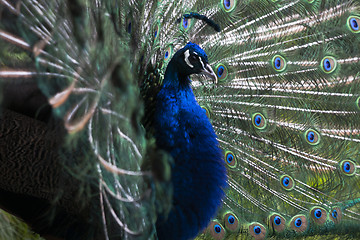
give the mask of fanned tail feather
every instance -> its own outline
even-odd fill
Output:
[[[192,76],[192,85],[198,101],[211,121],[223,150],[229,176],[227,194],[218,213],[200,238],[209,239],[253,238],[262,239],[272,236],[283,238],[351,231],[357,236],[360,217],[359,201],[360,99],[360,6],[358,0],[265,0],[238,0],[120,1],[15,1],[0,0],[1,5],[9,19],[16,19],[18,25],[5,22],[0,25],[0,38],[5,50],[1,50],[0,79],[5,81],[35,79],[51,105],[56,116],[61,118],[67,131],[68,144],[86,144],[91,151],[89,159],[98,181],[105,238],[111,239],[111,223],[120,228],[118,234],[126,239],[153,237],[156,208],[152,173],[141,169],[147,145],[142,128],[138,126],[142,115],[142,105],[138,105],[139,93],[138,86],[147,85],[142,89],[157,92],[148,86],[155,83],[155,88],[159,88],[167,65],[172,56],[189,41],[199,44],[209,57],[209,61],[218,78],[217,84],[201,76]],[[145,100],[153,98],[145,93]],[[156,198],[166,197],[157,194]]]

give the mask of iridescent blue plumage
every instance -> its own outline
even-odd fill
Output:
[[[222,151],[210,122],[205,113],[198,104],[191,88],[189,75],[193,73],[199,73],[203,70],[200,61],[207,65],[207,57],[204,51],[196,44],[188,43],[185,47],[177,52],[168,65],[161,90],[157,96],[157,102],[154,122],[156,141],[158,147],[170,153],[174,160],[172,168],[172,183],[174,188],[173,207],[168,217],[160,218],[157,223],[157,227],[159,239],[188,239],[196,236],[198,232],[206,227],[210,219],[214,216],[223,196],[223,189],[226,185],[226,173]],[[187,65],[185,59],[187,49],[194,60],[189,60],[193,64],[193,68]],[[202,60],[195,57],[200,56]]]

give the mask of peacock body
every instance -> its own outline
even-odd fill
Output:
[[[32,228],[46,238],[52,236],[70,239],[190,239],[199,234],[199,239],[266,239],[274,236],[285,239],[312,235],[349,234],[354,238],[359,237],[360,210],[359,200],[360,100],[360,2],[356,0],[236,0],[124,1],[88,0],[66,1],[20,0],[14,1],[0,0],[0,73],[2,96],[0,167],[3,173],[0,179],[0,206],[28,222]],[[46,210],[39,208],[32,212],[20,206],[23,202],[31,206],[47,205]]]
[[[206,228],[209,219],[215,214],[223,196],[222,188],[226,187],[226,170],[224,164],[222,152],[217,141],[216,136],[206,115],[196,101],[190,86],[190,80],[186,72],[195,73],[207,69],[207,55],[194,43],[189,43],[175,54],[168,65],[164,76],[163,85],[156,98],[157,105],[155,109],[154,122],[156,145],[160,148],[170,153],[174,160],[174,164],[171,171],[172,177],[171,181],[173,186],[173,206],[169,215],[161,218],[157,222],[157,231],[159,239],[188,239],[196,236],[199,230]],[[208,73],[216,79],[215,74],[211,69]]]

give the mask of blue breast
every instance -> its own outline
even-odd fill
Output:
[[[195,237],[197,233],[206,227],[210,219],[214,216],[224,194],[222,189],[226,187],[226,170],[224,164],[223,155],[211,124],[205,113],[196,101],[190,85],[165,84],[157,97],[157,104],[154,122],[156,141],[158,147],[165,150],[171,154],[174,159],[175,163],[172,169],[172,183],[174,188],[173,207],[167,219],[161,218],[157,223],[157,228],[159,239],[187,239]]]

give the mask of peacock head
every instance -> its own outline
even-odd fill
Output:
[[[177,67],[179,72],[184,76],[188,76],[192,74],[204,74],[213,79],[216,84],[217,82],[217,77],[210,65],[209,65],[207,56],[204,50],[200,48],[197,44],[189,42],[185,47],[177,51],[171,60],[172,64],[173,64]]]

